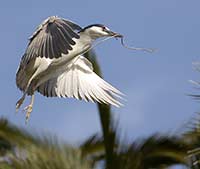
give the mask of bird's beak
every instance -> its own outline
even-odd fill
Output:
[[[107,32],[109,33],[109,36],[114,36],[115,37],[122,38],[124,36],[120,34],[112,31]]]

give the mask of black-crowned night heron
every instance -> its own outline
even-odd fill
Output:
[[[16,76],[16,83],[18,88],[23,91],[23,95],[16,104],[16,111],[19,109],[27,95],[31,95],[31,103],[25,108],[26,114],[27,121],[32,110],[34,99],[34,92],[37,91],[43,95],[49,97],[71,97],[88,101],[96,101],[101,103],[110,104],[118,107],[122,104],[112,96],[120,96],[121,92],[119,91],[93,72],[92,64],[82,55],[91,48],[94,41],[95,40],[102,37],[111,37],[109,36],[121,37],[121,35],[111,31],[106,27],[100,24],[95,24],[82,28],[71,21],[54,16],[52,16],[42,22],[30,38],[30,41],[24,55],[21,60]]]

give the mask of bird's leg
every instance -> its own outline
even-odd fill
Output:
[[[16,111],[17,113],[20,107],[23,103],[24,100],[26,96],[26,92],[24,92],[23,96],[17,101],[16,106]]]
[[[25,99],[29,86],[34,76],[32,76],[29,80],[27,84],[26,88],[22,97],[17,101],[16,106],[16,111],[17,113],[20,107],[23,103],[23,102]]]
[[[34,95],[35,94],[31,95],[31,100],[30,104],[26,107],[25,106],[24,111],[26,111],[26,125],[30,117],[30,115],[32,111],[34,100]]]

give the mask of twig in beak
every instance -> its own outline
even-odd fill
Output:
[[[124,44],[124,38],[121,34],[121,37],[118,38],[121,38],[121,42],[122,46],[130,50],[138,50],[147,52],[152,53],[156,51],[156,49],[152,48],[142,48],[134,47],[130,47]]]

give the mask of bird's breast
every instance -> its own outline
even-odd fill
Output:
[[[77,56],[82,54],[88,50],[90,49],[92,42],[92,41],[86,38],[82,37],[78,38],[80,39],[74,39],[76,38],[72,39],[75,41],[75,45],[72,46],[72,50],[69,50],[68,54],[62,54],[62,57],[58,58],[52,59],[50,66],[58,66],[56,67],[62,66],[66,64],[70,61]]]
[[[50,79],[57,77],[60,74],[64,72],[68,68],[69,64],[71,64],[73,59],[79,55],[83,54],[85,52],[90,49],[92,42],[84,38],[84,41],[80,36],[80,39],[74,39],[74,40],[76,44],[73,47],[72,45],[72,50],[70,50],[68,54],[62,54],[62,57],[58,58],[49,59],[45,58],[42,58],[42,60],[45,59],[46,63],[46,69],[38,75],[37,79],[41,79],[38,81],[38,85],[39,85]],[[42,63],[41,60],[39,64]]]

